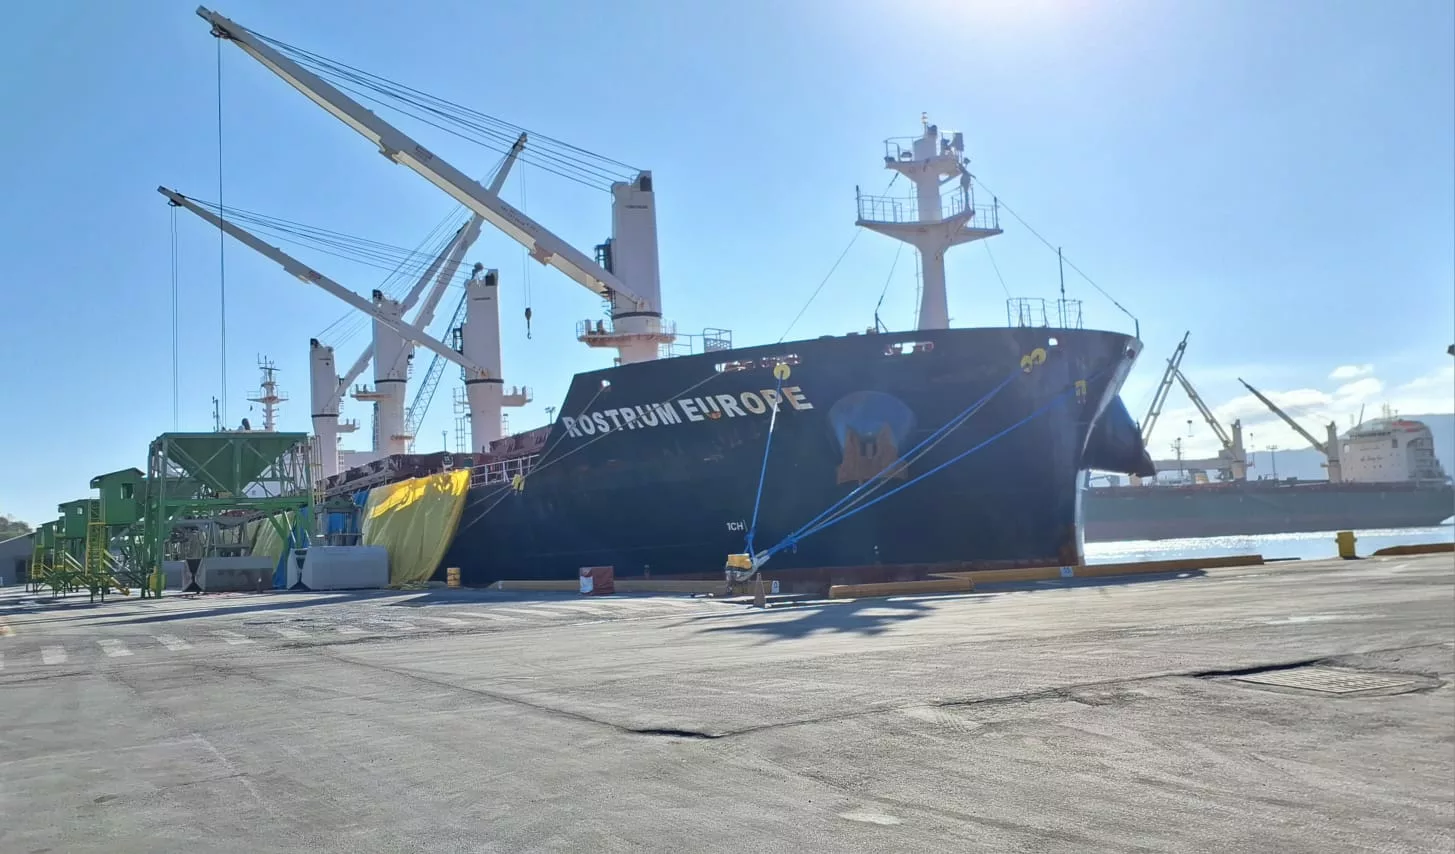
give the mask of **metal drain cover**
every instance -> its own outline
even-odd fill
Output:
[[[1398,674],[1385,674],[1343,670],[1314,666],[1307,666],[1233,677],[1240,681],[1328,693],[1339,694],[1410,687],[1418,684],[1417,680]]]

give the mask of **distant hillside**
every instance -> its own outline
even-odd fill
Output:
[[[1434,439],[1436,455],[1447,474],[1455,475],[1455,413],[1401,416],[1424,422],[1431,430]],[[1313,480],[1326,479],[1327,473],[1323,467],[1324,457],[1312,448],[1296,450],[1279,451],[1276,456],[1276,467],[1279,478],[1294,477]],[[1272,474],[1271,455],[1266,451],[1258,451],[1252,455],[1255,464],[1249,477],[1268,476]]]

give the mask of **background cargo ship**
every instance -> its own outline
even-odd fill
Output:
[[[1172,384],[1178,382],[1224,446],[1215,458],[1160,460],[1153,463],[1160,473],[1178,472],[1179,482],[1168,484],[1134,478],[1131,485],[1089,486],[1083,493],[1085,540],[1103,542],[1434,526],[1455,515],[1455,489],[1438,457],[1433,433],[1425,422],[1390,415],[1359,424],[1341,437],[1333,424],[1328,424],[1324,440],[1317,439],[1263,394],[1245,382],[1244,386],[1312,445],[1329,477],[1323,481],[1286,478],[1247,479],[1249,467],[1240,424],[1235,422],[1225,431],[1179,368],[1187,343],[1186,335],[1173,355],[1142,426],[1142,440],[1149,440]]]

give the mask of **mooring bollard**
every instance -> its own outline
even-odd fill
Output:
[[[460,568],[456,567],[448,567],[446,571],[446,579],[447,587],[454,588],[459,588],[461,584]]]
[[[1340,531],[1336,533],[1336,542],[1338,550],[1338,557],[1345,559],[1356,559],[1357,556],[1355,548],[1356,538],[1352,531]]]

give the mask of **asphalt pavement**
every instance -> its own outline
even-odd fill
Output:
[[[1298,562],[1143,579],[1025,585],[954,596],[807,603],[760,611],[738,604],[678,597],[527,596],[467,591],[211,596],[95,604],[0,591],[0,852],[283,852],[669,851],[673,852],[1132,851],[1247,852],[1452,851],[1455,834],[1455,557],[1441,555],[1342,562]]]

